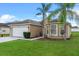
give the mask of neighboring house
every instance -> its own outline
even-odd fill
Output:
[[[0,23],[0,34],[10,34],[10,27],[3,23]]]
[[[57,39],[62,38],[63,38],[63,35],[61,35],[61,30],[63,29],[62,25],[63,26],[61,22],[54,21],[48,22],[46,19],[44,22],[44,27],[45,25],[44,30],[44,34],[49,38],[59,38]],[[71,27],[69,23],[67,23],[66,28],[66,38],[70,38],[71,34]]]
[[[22,21],[19,21],[10,23],[9,25],[11,29],[10,32],[11,36],[18,37],[24,37],[23,34],[23,32],[30,32],[31,33],[31,37],[36,37],[41,36],[42,30],[42,24],[41,26],[40,22],[35,21],[31,20],[26,20]]]
[[[75,26],[71,28],[71,31],[74,32],[79,32],[79,27]]]

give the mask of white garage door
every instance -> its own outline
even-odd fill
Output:
[[[23,37],[23,32],[28,32],[28,26],[19,26],[15,27],[12,29],[13,31],[12,35],[18,37]]]

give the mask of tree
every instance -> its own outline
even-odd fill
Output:
[[[35,15],[42,15],[42,19],[43,31],[43,36],[45,36],[44,29],[45,28],[44,25],[44,19],[45,21],[47,17],[47,13],[48,13],[50,8],[52,4],[50,3],[48,3],[44,4],[46,3],[41,3],[41,7],[40,7],[36,9],[40,11]]]
[[[53,16],[57,16],[55,15],[60,14],[58,16],[58,20],[63,23],[64,31],[65,33],[63,34],[64,36],[65,41],[66,39],[66,23],[67,17],[68,15],[70,19],[71,17],[73,20],[73,18],[76,13],[73,11],[72,10],[75,5],[74,3],[59,3],[61,4],[56,4],[60,7],[50,13],[49,17],[48,15],[48,19],[49,21],[52,17]]]

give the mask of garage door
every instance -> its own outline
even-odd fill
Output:
[[[18,37],[23,37],[23,32],[28,32],[28,26],[15,26],[17,27],[13,27],[12,31],[13,31],[12,35]]]

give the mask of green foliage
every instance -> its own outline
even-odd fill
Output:
[[[0,37],[6,37],[10,36],[10,34],[0,34]]]
[[[71,16],[69,17],[73,18],[73,14],[76,15],[76,13],[71,10],[75,5],[74,3],[59,3],[61,4],[56,4],[60,7],[58,8],[54,11],[52,11],[48,17],[49,21],[52,17],[53,16],[57,16],[55,15],[59,14],[58,18],[60,22],[66,23],[67,17],[67,16]]]
[[[75,37],[79,37],[79,32],[72,32],[72,35],[70,36]]]
[[[18,40],[12,41],[1,43],[0,44],[0,56],[79,56],[79,36],[77,37],[71,37],[71,39],[69,40],[63,41],[65,40],[50,40],[46,39],[36,40],[31,41],[25,40]],[[74,33],[71,34],[74,35]]]
[[[46,3],[41,3],[41,6],[43,6],[36,9],[40,11],[35,15],[42,15],[43,19],[42,17],[43,20],[47,18],[46,13],[48,13],[50,8],[52,4],[50,3],[48,3],[44,4]]]
[[[49,8],[50,9],[52,4],[51,3],[47,3],[49,4],[46,4],[45,9],[45,11],[49,12]]]
[[[30,38],[31,33],[29,32],[23,32],[24,38]]]
[[[58,13],[60,10],[61,12],[61,9],[57,9],[53,11],[51,11],[51,13],[52,14],[48,15],[47,19],[50,20],[51,20],[51,17],[55,17]]]

